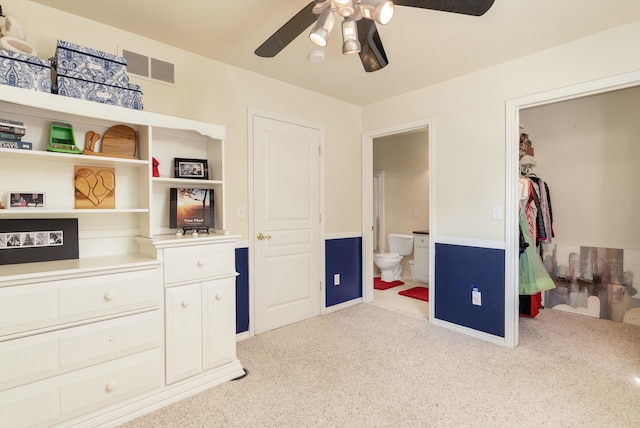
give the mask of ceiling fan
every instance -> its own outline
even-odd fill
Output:
[[[365,71],[370,72],[376,71],[386,66],[388,61],[375,23],[385,25],[390,21],[393,15],[394,6],[404,6],[477,16],[481,16],[491,8],[495,0],[332,0],[316,0],[311,2],[295,15],[255,50],[255,54],[261,57],[274,57],[300,34],[315,22],[309,36],[313,43],[321,47],[326,46],[337,15],[342,18],[343,54],[353,54],[358,53]]]

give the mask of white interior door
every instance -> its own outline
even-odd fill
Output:
[[[253,197],[254,233],[252,238],[254,250],[255,330],[259,333],[318,315],[320,311],[321,291],[320,250],[320,156],[321,133],[319,129],[307,126],[255,115],[253,119]]]

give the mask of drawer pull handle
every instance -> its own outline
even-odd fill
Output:
[[[223,296],[223,293],[221,292],[217,292],[215,296],[216,300],[221,300]]]
[[[181,306],[184,308],[186,308],[190,306],[190,301],[186,299],[181,302]]]
[[[113,300],[115,296],[115,292],[111,290],[104,295],[104,299],[107,301],[111,301]]]
[[[205,261],[201,260],[198,260],[197,263],[198,266],[201,267],[205,265]]]
[[[108,383],[105,388],[106,392],[110,392],[114,391],[116,387],[116,383],[112,381]]]

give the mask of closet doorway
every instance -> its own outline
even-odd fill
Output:
[[[506,261],[506,284],[518,284],[519,273],[518,268],[518,214],[519,140],[521,119],[526,116],[526,109],[538,109],[546,106],[555,108],[559,103],[630,89],[637,91],[640,84],[640,71],[626,74],[544,93],[508,101],[506,106],[507,145],[506,149],[507,153],[506,236],[507,242]],[[506,296],[505,320],[507,345],[511,347],[517,346],[519,317],[518,310],[518,287],[506,287],[505,292]],[[557,196],[564,200],[558,200],[554,195],[553,188],[550,184],[553,205],[571,203],[566,194],[559,192]],[[596,156],[592,159],[602,159],[598,162],[611,162],[611,156],[607,156],[607,148],[604,142],[599,152],[600,157]],[[630,242],[615,243],[614,237],[607,246],[628,245]],[[607,113],[601,117],[603,127],[612,121],[607,119]],[[535,135],[529,134],[535,151]],[[576,245],[588,245],[593,242],[577,242]],[[610,207],[611,211],[622,207]],[[614,188],[607,191],[612,192],[619,190]],[[635,285],[639,283],[640,279],[636,278]],[[638,249],[638,244],[634,243],[634,248]],[[587,238],[584,240],[593,239],[598,240],[598,238]],[[608,112],[609,116],[616,113]],[[571,159],[565,154],[565,159]],[[558,225],[554,219],[554,226]],[[523,124],[527,133],[526,124]]]
[[[374,274],[377,269],[374,262],[374,252],[388,252],[387,234],[392,233],[410,234],[415,230],[432,229],[429,220],[433,218],[431,205],[433,184],[429,177],[432,177],[432,120],[427,119],[368,132],[363,135],[363,290],[363,301],[369,303],[374,302]],[[409,260],[413,260],[413,254],[403,258],[402,263],[403,268],[402,279],[405,284],[385,291],[384,305],[399,305],[394,310],[417,316],[424,317],[433,312],[428,307],[432,303],[397,295],[399,290],[413,286],[426,286],[426,284],[412,283]],[[426,181],[421,191],[412,190],[414,179],[402,178],[406,175],[415,177],[416,173],[423,176]],[[400,152],[418,150],[427,156],[422,156],[423,161],[416,161],[417,156],[410,157],[409,161],[403,160],[403,156]],[[379,186],[384,185],[386,191],[380,192]],[[374,152],[379,160],[375,163]],[[415,301],[419,305],[412,305],[411,301]],[[407,306],[402,300],[410,301]]]

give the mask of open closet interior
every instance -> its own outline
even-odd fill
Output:
[[[640,145],[636,142],[640,131],[640,102],[640,86],[521,110],[520,121],[522,127],[521,156],[521,190],[526,193],[526,182],[543,181],[547,186],[539,187],[534,194],[544,202],[542,187],[547,190],[547,196],[552,203],[549,213],[551,235],[543,236],[537,234],[534,251],[553,285],[542,292],[540,306],[621,322],[640,325],[640,224],[637,220],[640,210],[640,181],[637,176],[637,163],[640,158]],[[550,286],[536,263],[540,281],[537,285]],[[539,230],[539,216],[535,215],[536,224],[527,223]],[[521,281],[521,294],[528,289]],[[521,197],[528,199],[531,195],[521,193]],[[528,315],[535,316],[535,309]]]
[[[556,287],[542,261],[543,244],[549,244],[553,235],[553,220],[550,190],[546,182],[535,174],[534,169],[536,162],[531,141],[521,126],[520,141],[519,216],[519,288],[520,302],[519,311],[521,316],[535,317],[542,306],[542,292],[553,289]]]

